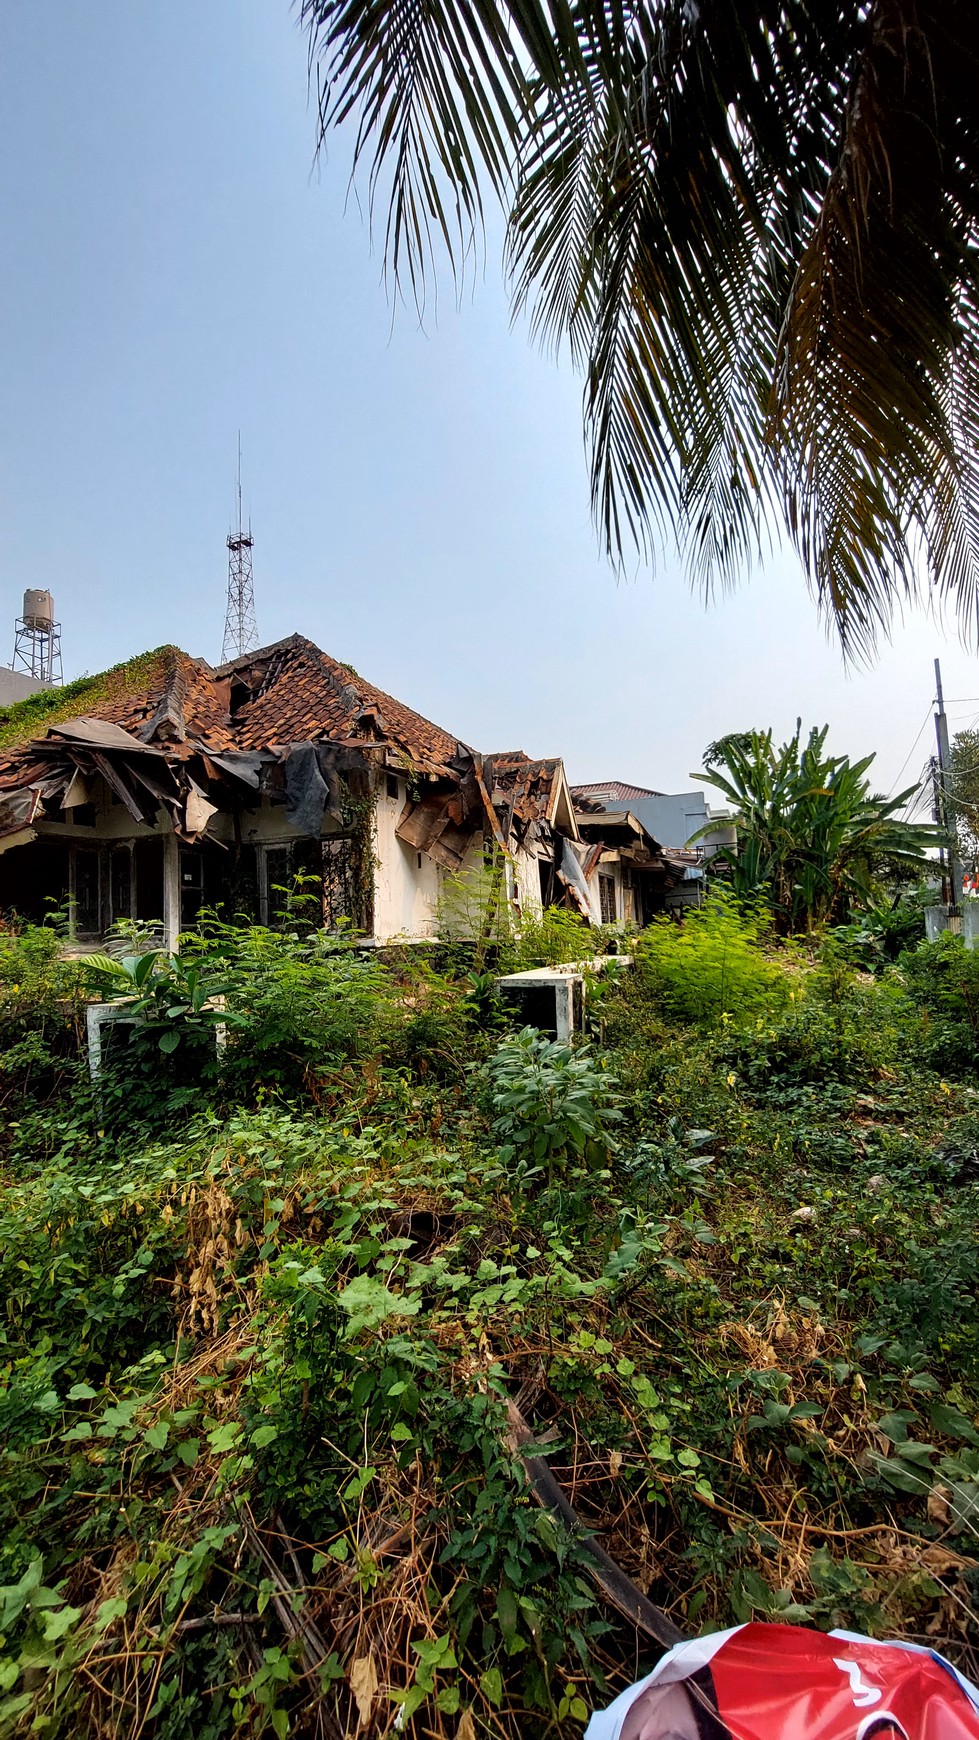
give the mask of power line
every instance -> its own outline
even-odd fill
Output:
[[[929,758],[922,767],[916,786],[904,809],[904,817],[905,821],[917,819],[923,810],[927,808],[933,794],[930,786],[931,774],[931,759]]]
[[[895,782],[899,792],[901,788],[901,780],[914,754],[923,733],[932,718],[931,708],[932,704],[930,701],[925,716]]]

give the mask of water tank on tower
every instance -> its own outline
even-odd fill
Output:
[[[27,589],[24,594],[23,619],[26,627],[50,631],[55,622],[53,598],[49,590],[42,589]]]
[[[57,686],[62,680],[60,626],[56,620],[52,593],[46,589],[29,589],[24,592],[23,615],[15,624],[15,643],[11,669],[31,679],[27,689]]]

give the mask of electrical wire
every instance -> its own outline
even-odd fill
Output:
[[[929,703],[928,709],[895,782],[896,788],[900,791],[902,778],[914,754],[923,733],[932,716],[931,703]]]

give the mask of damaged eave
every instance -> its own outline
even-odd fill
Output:
[[[552,794],[547,819],[555,831],[566,835],[578,843],[582,838],[575,812],[574,803],[564,767],[563,761],[557,761],[555,769],[555,774],[552,783]]]
[[[588,840],[604,840],[609,846],[632,847],[643,850],[656,858],[662,857],[663,849],[635,815],[627,810],[611,811],[607,810],[597,813],[582,810],[579,804],[577,817],[582,837]]]
[[[146,742],[111,721],[78,716],[51,727],[45,738],[29,741],[3,772],[2,784],[18,783],[6,801],[7,807],[19,793],[21,807],[29,806],[29,822],[46,831],[59,824],[44,815],[42,805],[53,802],[62,811],[93,801],[97,781],[101,781],[125,809],[135,826],[155,831],[160,810],[167,815],[175,833],[189,842],[199,839],[220,807],[189,771],[188,761],[200,755],[199,746],[182,742],[179,754]],[[0,837],[13,836],[13,827],[4,828],[0,819]]]

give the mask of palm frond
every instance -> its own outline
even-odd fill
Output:
[[[770,435],[783,480],[787,520],[819,599],[835,619],[845,645],[866,648],[889,623],[894,604],[918,596],[923,568],[942,594],[952,596],[966,622],[975,618],[979,579],[955,429],[964,409],[963,378],[976,380],[976,358],[957,329],[956,305],[975,306],[975,252],[968,239],[975,220],[976,182],[955,192],[955,165],[974,103],[960,86],[965,66],[979,74],[975,9],[954,2],[919,5],[917,0],[879,0],[870,10],[862,52],[848,93],[842,141],[797,268],[783,323]],[[973,140],[973,175],[979,165]]]
[[[555,348],[567,341],[585,376],[584,419],[592,460],[592,502],[606,551],[616,561],[633,545],[648,555],[665,533],[686,545],[692,574],[704,588],[735,579],[780,526],[789,528],[815,593],[849,651],[866,650],[899,605],[931,584],[979,640],[979,7],[969,0],[459,0],[300,0],[321,87],[320,129],[356,118],[355,162],[368,162],[371,205],[387,200],[386,256],[396,284],[410,284],[418,301],[440,250],[460,272],[480,226],[486,189],[510,206],[508,257],[516,310],[528,309],[534,336]]]

